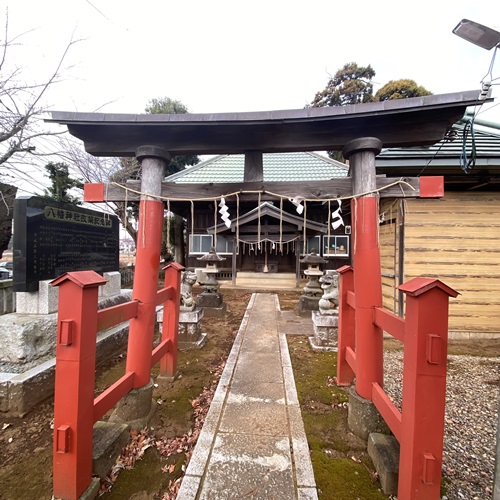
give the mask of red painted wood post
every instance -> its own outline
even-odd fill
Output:
[[[365,137],[350,141],[343,149],[343,156],[349,159],[352,175],[353,193],[356,197],[350,202],[354,228],[353,259],[355,299],[356,357],[356,393],[364,399],[371,400],[372,384],[376,382],[383,387],[383,335],[381,329],[373,323],[375,308],[382,306],[382,292],[380,250],[378,233],[379,227],[378,198],[376,192],[375,156],[381,151],[382,141],[373,137]]]
[[[456,297],[459,293],[435,279],[416,278],[398,287],[406,294],[406,303],[403,380],[403,399],[400,447],[398,498],[404,500],[421,498],[431,500],[440,498],[440,487],[444,430],[448,326],[448,309],[449,297]]]
[[[170,156],[168,152],[153,146],[143,146],[137,150],[136,155],[141,162],[142,173],[141,186],[142,191],[139,212],[139,219],[137,235],[135,273],[132,298],[140,302],[137,317],[130,320],[127,356],[126,372],[134,372],[134,388],[144,387],[150,382],[151,372],[151,359],[156,317],[156,306],[164,209],[164,204],[154,196],[161,195],[161,185],[164,175],[164,167],[169,162]]]
[[[55,397],[54,408],[53,486],[53,497],[72,500],[80,497],[90,484],[92,479],[92,450],[94,382],[96,350],[98,287],[108,281],[93,271],[68,272],[51,283],[59,288],[59,301],[56,346]]]
[[[178,341],[179,314],[180,304],[180,291],[181,271],[185,268],[179,264],[174,262],[165,267],[165,287],[170,286],[175,290],[174,295],[172,299],[165,302],[163,312],[162,335],[162,341],[171,340],[171,346],[165,356],[160,359],[160,376],[175,377],[177,373]]]
[[[352,267],[348,266],[343,266],[337,270],[340,276],[339,291],[339,310],[338,333],[337,377],[337,385],[347,386],[351,384],[354,378],[354,372],[346,361],[346,348],[355,349],[355,328],[354,309],[348,305],[347,298],[349,292],[354,292],[354,273]]]

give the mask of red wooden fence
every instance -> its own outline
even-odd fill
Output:
[[[98,287],[107,281],[94,271],[68,272],[54,281],[52,286],[59,286],[59,303],[56,350],[53,469],[53,493],[55,498],[78,499],[92,481],[92,449],[93,425],[135,386],[134,382],[135,372],[129,371],[95,399],[94,397],[96,348],[97,332],[134,318],[140,314],[141,303],[136,300],[98,311]],[[180,285],[180,271],[184,268],[175,263],[165,267],[165,287],[157,292],[156,305],[164,304],[164,318],[161,342],[151,352],[146,366],[141,366],[141,375],[150,374],[151,368],[160,360],[160,374],[173,377],[177,370],[177,343]]]
[[[436,279],[414,278],[398,288],[406,294],[406,314],[404,319],[380,307],[373,308],[373,324],[404,343],[402,412],[395,406],[384,391],[380,383],[372,380],[370,398],[400,443],[398,500],[410,500],[418,498],[439,500],[443,446],[445,405],[448,326],[448,309],[449,297],[456,297],[458,293]],[[356,362],[356,351],[360,348],[356,333],[354,314],[356,307],[356,293],[354,289],[354,270],[348,266],[338,269],[340,276],[340,286],[337,381],[341,385],[350,385],[355,377],[366,381],[363,365]]]

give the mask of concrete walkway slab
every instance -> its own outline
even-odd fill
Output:
[[[196,446],[177,497],[179,500],[251,498],[255,500],[275,499],[280,500],[317,500],[316,487],[308,447],[297,397],[291,364],[285,335],[279,325],[279,304],[277,294],[258,293],[252,295]]]

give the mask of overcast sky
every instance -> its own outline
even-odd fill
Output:
[[[51,75],[70,40],[81,40],[69,49],[62,72],[63,79],[47,94],[47,104],[57,111],[142,113],[149,100],[165,96],[182,101],[192,113],[248,111],[303,108],[326,85],[330,75],[350,61],[375,69],[375,91],[390,80],[409,78],[436,94],[479,89],[481,80],[487,75],[494,51],[487,51],[453,35],[452,30],[464,17],[500,30],[500,0],[422,0],[415,2],[360,0],[356,2],[326,0],[140,0],[7,0],[10,38],[23,34],[9,50],[7,64],[19,66],[26,81],[44,81]],[[484,106],[480,118],[500,123],[500,107]],[[493,78],[500,78],[500,55],[493,71]],[[500,101],[500,86],[495,86],[492,93]]]
[[[480,88],[480,81],[487,73],[493,53],[471,44],[451,33],[461,19],[468,18],[500,30],[500,0],[471,1],[457,0],[406,2],[394,1],[252,0],[177,0],[7,0],[10,36],[30,31],[20,39],[15,61],[27,74],[41,78],[51,72],[71,37],[83,40],[71,48],[65,63],[64,82],[58,85],[49,96],[53,109],[64,110],[141,113],[151,98],[166,96],[180,100],[194,113],[264,110],[302,108],[341,66],[351,61],[374,67],[376,88],[394,79],[409,78],[436,94]],[[483,113],[485,119],[500,119],[500,105],[494,111]],[[500,56],[492,75],[500,77]]]

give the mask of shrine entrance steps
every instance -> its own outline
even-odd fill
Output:
[[[223,500],[235,498],[305,500],[317,499],[316,487],[290,360],[285,334],[280,327],[280,314],[278,297],[274,294],[253,293],[222,375],[177,498],[178,500],[211,499]]]
[[[295,273],[286,273],[242,272],[241,271],[237,273],[236,282],[236,287],[241,288],[266,289],[270,290],[281,289],[296,289],[296,277]]]

